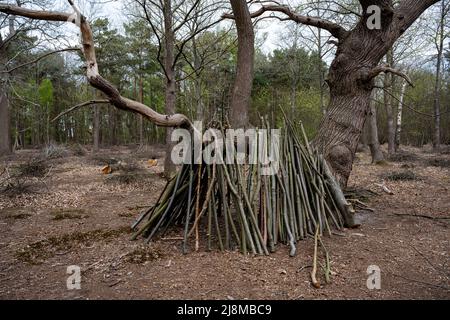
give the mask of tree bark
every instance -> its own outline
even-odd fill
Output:
[[[330,99],[328,111],[323,120],[313,144],[324,155],[341,186],[346,186],[351,172],[354,158],[363,127],[370,107],[370,98],[371,92],[374,87],[374,78],[381,73],[392,73],[407,78],[404,74],[388,66],[379,66],[380,62],[398,39],[420,16],[425,10],[440,0],[403,0],[395,6],[392,0],[358,0],[363,10],[360,20],[354,28],[350,31],[338,24],[322,18],[299,14],[293,11],[287,6],[276,4],[262,4],[259,10],[254,12],[249,16],[256,18],[267,12],[275,12],[285,14],[289,19],[299,23],[327,30],[334,37],[338,39],[336,56],[331,66],[327,81],[330,88]],[[372,16],[368,9],[373,5],[377,6],[381,13],[380,19],[381,25],[374,28],[369,24],[369,20]]]
[[[396,129],[395,140],[395,152],[398,152],[400,148],[401,140],[402,125],[403,111],[404,100],[406,91],[407,84],[405,81],[402,86],[399,104],[398,106],[397,117]]]
[[[144,146],[145,143],[144,138],[144,130],[143,117],[142,115],[138,115],[138,123],[139,139],[139,143],[140,147]],[[140,86],[139,93],[139,102],[143,104],[144,102],[144,88],[143,77],[144,76],[140,75],[140,83],[139,88]]]
[[[377,121],[377,113],[375,101],[371,101],[370,105],[370,109],[368,123],[368,133],[369,145],[371,153],[372,159],[372,163],[379,163],[385,160],[379,141]]]
[[[1,87],[0,96],[0,155],[6,155],[12,153],[10,126],[10,116],[9,101],[6,92]]]
[[[364,124],[365,120],[370,109],[370,102],[371,92],[374,87],[374,78],[382,72],[393,72],[386,68],[379,68],[379,63],[392,47],[396,41],[428,7],[438,0],[409,0],[402,1],[395,9],[391,0],[360,1],[364,13],[373,4],[380,6],[382,14],[381,18],[382,24],[381,29],[369,30],[367,24],[368,15],[364,14],[355,28],[351,31],[339,36],[343,31],[336,34],[339,40],[336,56],[330,68],[328,82],[330,89],[330,101],[327,113],[322,122],[315,140],[313,142],[319,151],[323,153],[341,186],[346,186],[352,169],[353,162]]]
[[[446,14],[446,8],[445,1],[441,1],[440,21],[438,35],[436,44],[438,53],[437,57],[436,66],[435,82],[434,95],[434,121],[433,144],[433,152],[440,152],[441,135],[440,128],[441,116],[440,118],[441,98],[441,74],[442,62],[444,47],[445,31],[444,27]]]
[[[8,75],[4,76],[0,73],[0,155],[6,155],[12,153],[11,137],[10,126],[11,124],[9,98],[7,92],[6,84],[8,79]],[[7,54],[6,49],[4,46],[4,41],[0,33],[0,62],[2,66],[0,66],[0,70],[3,70],[3,66],[7,60]],[[15,18],[14,16],[9,16],[9,37],[15,34],[14,22]]]
[[[388,147],[388,152],[389,156],[395,154],[395,136],[394,117],[394,113],[391,94],[392,92],[394,81],[393,75],[391,73],[387,73],[384,77],[384,96],[383,94],[387,118]],[[386,57],[388,64],[392,66],[394,62],[393,54],[392,50],[389,50]]]
[[[318,31],[318,35],[317,39],[318,41],[317,45],[319,61],[318,67],[319,81],[320,103],[320,107],[323,115],[326,115],[325,97],[324,80],[324,72],[322,62],[323,51],[322,42],[322,31],[319,27]]]
[[[231,125],[235,128],[246,128],[249,124],[249,116],[248,112],[250,107],[254,73],[255,35],[252,21],[248,6],[246,1],[238,0],[230,0],[236,25],[238,37],[238,51],[236,77],[232,93],[231,104],[231,113],[230,117]]]
[[[195,103],[196,121],[202,121],[204,117],[204,108],[202,96],[202,81],[200,73],[196,71],[194,82],[194,93]],[[192,40],[192,48],[194,64],[194,70],[200,70],[201,66],[201,59],[199,55],[196,38],[195,36]]]
[[[99,152],[100,148],[100,109],[99,111],[100,106],[96,105],[94,105],[93,130],[93,152],[95,153]]]

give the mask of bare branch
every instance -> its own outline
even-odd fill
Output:
[[[151,108],[139,102],[123,97],[120,93],[118,89],[100,75],[96,57],[92,31],[87,19],[82,15],[72,0],[68,0],[75,13],[72,14],[57,12],[41,11],[37,11],[7,4],[0,3],[0,12],[11,14],[36,20],[67,22],[71,22],[79,25],[80,29],[84,56],[86,61],[87,77],[90,85],[104,93],[111,104],[120,109],[140,114],[159,126],[168,127],[191,126],[189,119],[185,116],[181,114],[167,115],[160,114]],[[74,14],[77,16],[74,20]]]
[[[79,109],[83,107],[92,105],[97,104],[108,104],[110,103],[109,100],[91,100],[77,105],[61,113],[50,122],[54,122],[56,121],[62,117]]]
[[[331,21],[323,19],[316,17],[307,16],[298,14],[291,10],[288,6],[280,5],[263,5],[260,9],[252,13],[250,17],[255,18],[260,16],[267,12],[277,12],[285,14],[289,19],[297,23],[312,26],[319,28],[324,29],[330,32],[335,38],[341,39],[345,37],[348,33],[346,29],[339,25]],[[224,14],[223,17],[225,19],[234,19],[234,16],[230,14]]]
[[[33,60],[22,64],[13,68],[9,70],[0,71],[0,73],[11,73],[17,70],[27,66],[30,65],[35,64],[41,60],[51,55],[64,52],[75,51],[80,51],[80,49],[78,48],[67,48],[65,49],[57,50],[44,54]]]

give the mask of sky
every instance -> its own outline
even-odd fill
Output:
[[[280,35],[283,31],[283,27],[286,23],[281,23],[278,21],[266,21],[259,24],[258,33],[259,35],[266,34],[267,36],[266,40],[261,48],[263,52],[267,53],[271,52],[279,47],[279,39]],[[116,27],[120,29],[124,21],[125,17],[123,11],[124,1],[117,0],[112,2],[108,2],[107,5],[103,5],[101,10],[99,10],[96,14],[104,17],[108,17]]]
[[[125,0],[97,0],[95,1],[104,3],[92,9],[89,4],[90,0],[76,0],[76,4],[81,8],[81,11],[91,19],[102,17],[106,17],[111,21],[114,26],[120,30],[127,17],[123,9],[126,2]],[[287,26],[294,24],[291,22],[281,22],[275,19],[269,20],[266,19],[258,24],[257,28],[257,35],[260,37],[257,43],[262,51],[267,54],[280,47],[281,41],[280,39],[291,29]],[[67,38],[72,45],[75,45],[78,40],[77,36],[78,30],[72,26],[67,25],[63,28],[67,35]],[[67,11],[71,10],[66,0],[55,0],[55,5],[51,10],[56,10]],[[283,4],[289,2],[292,6],[303,0],[284,0]],[[332,53],[324,60],[329,64],[333,57]],[[261,42],[264,37],[265,42]]]

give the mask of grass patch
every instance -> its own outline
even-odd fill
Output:
[[[4,217],[8,219],[19,220],[23,220],[27,219],[32,216],[32,214],[24,213],[20,213],[16,214],[9,214]]]
[[[448,158],[435,158],[428,160],[426,163],[426,165],[434,167],[446,168],[450,168],[450,159]]]
[[[69,152],[65,146],[61,145],[54,144],[50,144],[43,148],[40,156],[44,159],[50,160],[55,159],[60,159],[69,156]]]
[[[376,161],[374,164],[377,166],[389,166],[389,164],[386,160],[382,160],[380,161]]]
[[[149,246],[140,246],[131,252],[127,254],[124,258],[126,262],[134,264],[143,264],[149,261],[154,261],[160,259],[163,255],[161,251],[157,249],[153,248]]]
[[[381,176],[382,179],[392,181],[414,181],[421,180],[421,178],[412,171],[410,170],[405,170],[407,171],[394,172],[386,173],[382,175]]]
[[[105,181],[106,184],[124,184],[128,185],[131,184],[136,183],[143,180],[140,176],[140,175],[129,173],[122,173],[113,175],[107,177]]]
[[[155,178],[155,174],[147,174],[139,172],[138,173],[128,172],[118,172],[120,173],[113,174],[106,177],[104,182],[107,184],[119,184],[123,185],[140,184],[144,184],[149,181],[153,178],[154,179]]]
[[[131,233],[130,227],[122,227],[118,229],[100,229],[87,232],[76,232],[60,236],[53,237],[32,243],[16,251],[15,256],[18,260],[29,264],[36,265],[42,264],[48,259],[54,256],[58,252],[71,250],[75,247],[79,248],[81,246],[90,246],[92,243],[102,241],[108,241],[117,237],[123,234]]]
[[[90,158],[90,162],[94,165],[104,166],[107,165],[114,165],[118,164],[120,160],[115,158],[109,157],[105,155],[95,155]]]
[[[416,154],[409,152],[403,151],[399,151],[401,152],[398,152],[389,156],[388,159],[389,161],[394,162],[413,162],[418,160],[418,156]]]
[[[83,209],[59,209],[59,210],[55,210],[50,213],[52,217],[51,220],[58,221],[67,220],[71,220],[87,218],[88,216]]]
[[[88,152],[81,144],[77,143],[72,145],[69,148],[72,153],[76,156],[82,157],[87,155],[88,153]]]
[[[45,186],[44,180],[51,173],[51,167],[46,159],[36,157],[16,166],[10,168],[10,170],[7,168],[3,171],[0,188],[3,193],[11,198],[21,195],[34,192],[33,189],[37,189],[37,184],[41,183]]]
[[[367,202],[372,198],[379,195],[375,192],[368,189],[358,188],[346,188],[344,191],[345,197],[348,199],[356,199],[363,202]]]
[[[130,218],[134,216],[134,214],[130,213],[119,213],[118,216],[124,218]]]
[[[41,178],[47,175],[50,169],[47,161],[43,159],[35,158],[25,163],[20,165],[17,167],[18,175],[22,177],[34,177]]]
[[[10,182],[3,188],[2,192],[7,196],[11,198],[22,195],[36,193],[32,190],[32,186],[26,181],[22,180],[18,180]]]

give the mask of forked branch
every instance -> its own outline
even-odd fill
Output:
[[[286,15],[288,20],[291,20],[297,23],[311,26],[319,28],[326,30],[331,33],[331,35],[338,39],[342,39],[348,34],[347,30],[338,24],[328,20],[316,17],[307,16],[299,14],[293,11],[290,7],[283,5],[263,5],[260,9],[250,14],[252,18],[260,17],[267,12],[275,12],[282,13]],[[223,17],[225,19],[234,19],[234,16],[231,14],[224,14]]]
[[[79,10],[72,0],[67,0],[74,11],[72,14],[59,12],[43,11],[32,10],[8,4],[0,3],[0,12],[32,19],[37,20],[74,23],[80,28],[83,54],[86,61],[86,73],[88,81],[90,85],[102,92],[107,98],[110,103],[117,108],[127,111],[140,114],[157,125],[164,127],[182,127],[180,126],[190,127],[191,123],[187,117],[181,114],[167,115],[160,114],[151,108],[139,102],[123,97],[118,90],[107,80],[100,75],[95,52],[95,48],[92,31],[89,23]]]

